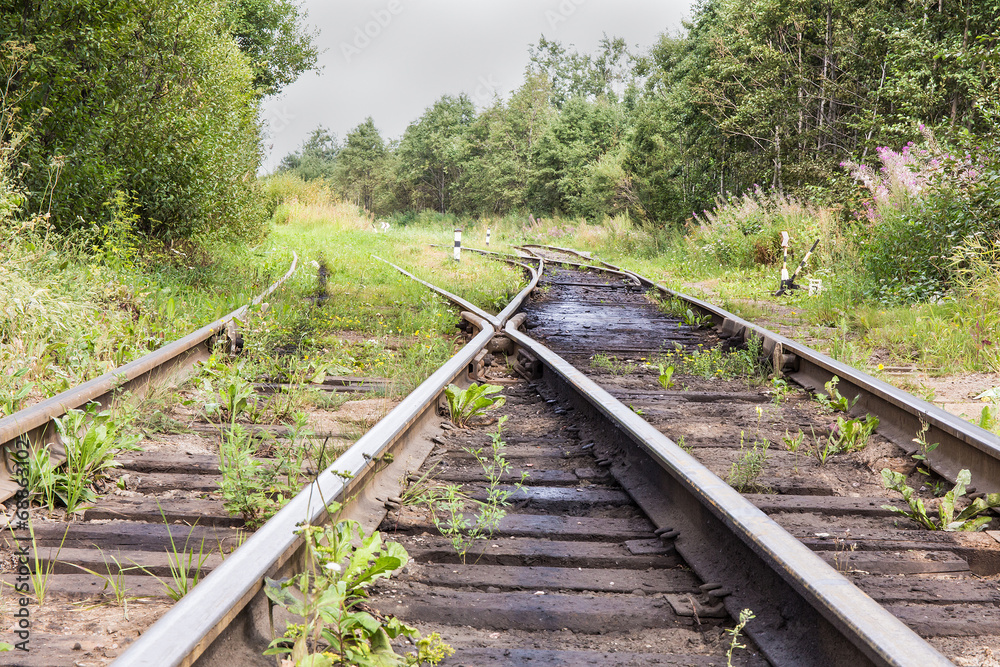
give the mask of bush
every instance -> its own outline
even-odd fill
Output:
[[[962,246],[972,246],[1000,232],[1000,222],[992,209],[1000,192],[1000,179],[987,151],[976,157],[972,150],[954,150],[941,146],[927,128],[920,126],[924,139],[920,146],[910,142],[898,152],[886,147],[878,148],[878,155],[882,165],[878,172],[853,163],[843,163],[869,193],[857,215],[865,224],[857,239],[864,269],[871,282],[871,296],[885,303],[905,303],[942,299],[953,289],[957,273],[964,264],[950,260]]]
[[[797,261],[818,237],[822,242],[812,260],[814,266],[828,264],[832,256],[832,248],[841,237],[834,210],[786,196],[775,190],[765,191],[758,186],[751,192],[718,200],[715,209],[703,211],[701,216],[695,215],[692,222],[697,224],[689,236],[689,241],[698,251],[713,257],[726,267],[749,268],[758,265],[775,265],[782,262],[781,231],[789,232],[791,239],[789,262],[791,271],[792,256]]]
[[[21,113],[36,129],[26,137],[21,158],[32,166],[25,174],[30,211],[49,213],[58,230],[74,229],[111,219],[105,205],[120,190],[139,202],[140,231],[174,239],[208,231],[218,235],[247,236],[258,232],[265,218],[259,206],[255,175],[261,151],[253,70],[228,34],[220,30],[220,4],[206,0],[182,3],[171,0],[116,1],[106,2],[34,3],[0,8],[0,42],[30,43],[23,70],[8,91],[20,96]]]

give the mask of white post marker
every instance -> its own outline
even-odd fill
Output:
[[[461,243],[462,229],[454,229],[454,258],[455,262],[460,261]]]
[[[783,251],[783,263],[781,271],[781,279],[782,283],[786,282],[789,277],[787,267],[787,257],[790,239],[787,231],[782,231],[781,234],[782,239],[781,244]]]
[[[490,228],[487,228],[486,233],[486,247],[489,247],[490,244],[491,232]]]

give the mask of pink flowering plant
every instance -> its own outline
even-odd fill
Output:
[[[950,259],[959,248],[984,234],[988,235],[997,229],[996,217],[989,219],[981,216],[983,174],[990,171],[983,152],[971,149],[963,151],[946,147],[939,142],[929,128],[920,125],[922,140],[919,144],[911,142],[898,151],[888,147],[879,147],[876,152],[880,165],[878,169],[848,161],[842,163],[865,194],[856,217],[863,225],[858,241],[873,295],[882,302],[911,302],[945,298],[952,287],[955,266]],[[996,177],[984,183],[996,189]]]

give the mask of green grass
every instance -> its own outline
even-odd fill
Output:
[[[9,373],[0,392],[6,397],[21,395],[19,400],[1,402],[0,417],[88,380],[144,355],[236,308],[283,270],[275,257],[209,241],[200,246],[165,247],[126,259],[99,259],[85,251],[81,240],[34,234],[18,234],[0,224],[0,244],[5,252],[0,274],[0,367]]]

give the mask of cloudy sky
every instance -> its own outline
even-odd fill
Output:
[[[267,100],[262,111],[267,127],[265,171],[271,171],[284,155],[296,149],[316,126],[323,125],[340,138],[370,115],[386,139],[400,137],[408,124],[443,94],[467,93],[479,108],[487,105],[496,93],[504,98],[521,84],[528,59],[528,49],[542,35],[588,53],[595,52],[602,35],[624,37],[630,47],[646,50],[662,33],[679,31],[681,20],[690,16],[692,0],[303,0],[309,21],[319,32],[321,72],[305,74],[278,97]]]

